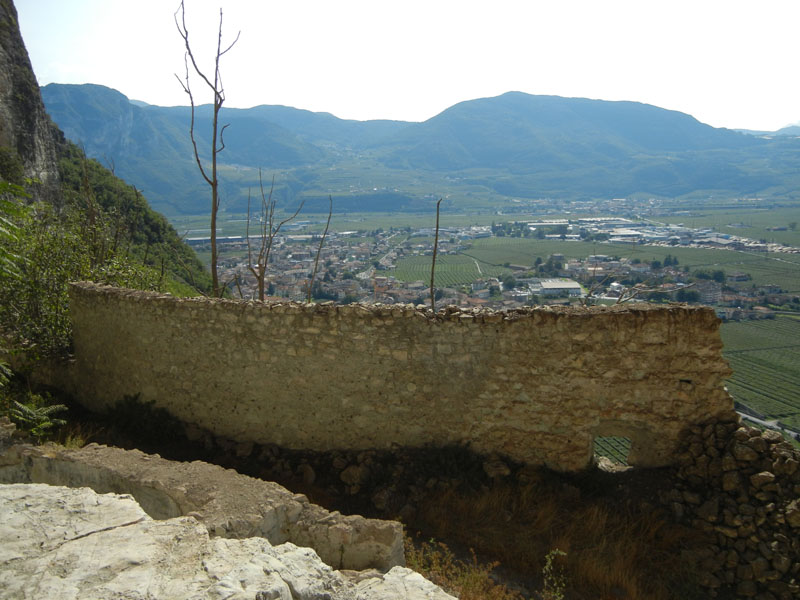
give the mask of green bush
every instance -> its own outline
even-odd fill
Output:
[[[15,220],[16,235],[0,240],[0,244],[14,266],[0,274],[0,327],[14,338],[15,345],[26,348],[33,356],[59,354],[69,349],[71,341],[71,327],[68,315],[68,285],[69,281],[86,280],[141,289],[160,289],[164,283],[163,277],[154,269],[145,266],[113,247],[110,227],[102,213],[88,211],[75,206],[67,206],[59,210],[47,204],[38,203],[28,208],[23,215]]]

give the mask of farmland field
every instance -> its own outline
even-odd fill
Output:
[[[778,255],[695,248],[610,244],[572,241],[544,240],[529,238],[494,237],[476,240],[461,256],[441,255],[437,262],[437,281],[440,276],[442,284],[468,283],[480,277],[476,267],[472,272],[462,268],[457,276],[452,272],[458,265],[465,266],[470,260],[479,262],[484,277],[506,272],[501,265],[508,263],[529,266],[533,266],[537,256],[545,260],[553,253],[563,254],[566,259],[581,258],[594,254],[638,258],[643,261],[662,260],[669,254],[678,259],[680,266],[686,266],[692,269],[723,269],[726,273],[745,272],[752,276],[751,285],[774,284],[791,293],[800,293],[800,254],[782,254]],[[397,270],[393,275],[402,281],[427,280],[430,276],[430,257],[408,257],[397,262]],[[410,275],[411,271],[422,273],[427,259],[427,276]],[[474,279],[469,279],[469,273],[474,275]]]
[[[552,253],[561,253],[567,258],[583,258],[591,254],[601,254],[639,259],[643,261],[662,260],[669,254],[678,259],[680,266],[687,266],[691,269],[721,269],[727,272],[741,271],[750,274],[754,285],[774,284],[789,292],[800,292],[800,254],[782,254],[778,255],[713,249],[631,245],[516,238],[497,238],[477,239],[468,253],[478,259],[495,264],[512,263],[532,266],[537,256],[544,260]]]
[[[723,353],[734,372],[728,381],[728,388],[734,399],[766,416],[768,420],[776,419],[800,430],[800,320],[787,316],[779,316],[775,319],[728,323],[723,324],[721,331],[724,347]]]
[[[498,277],[511,271],[505,267],[486,264],[464,255],[439,255],[437,258],[435,279],[437,287],[449,287],[467,284],[485,277]],[[411,256],[398,261],[397,267],[392,274],[400,281],[430,281],[432,256]]]

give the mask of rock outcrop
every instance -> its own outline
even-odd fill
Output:
[[[254,479],[223,468],[198,461],[187,463],[169,461],[153,455],[92,444],[77,451],[55,447],[13,446],[0,456],[0,483],[41,483],[91,488],[99,493],[130,493],[152,518],[163,519],[192,516],[214,537],[235,538],[262,537],[272,544],[292,543],[313,548],[325,563],[333,568],[356,570],[375,568],[383,570],[404,565],[402,526],[397,522],[342,515],[310,503],[305,496],[292,493],[275,483]]]
[[[3,178],[13,180],[21,176],[37,179],[40,185],[32,187],[33,193],[41,198],[53,201],[60,194],[57,158],[59,140],[64,138],[47,115],[40,93],[39,87],[20,33],[16,10],[11,0],[0,0],[0,167]]]
[[[454,600],[451,596],[416,573],[399,566],[387,572],[349,573],[336,571],[322,562],[313,550],[288,543],[273,545],[263,537],[238,540],[211,537],[202,523],[190,516],[153,521],[129,495],[99,494],[87,488],[70,488],[37,484],[0,485],[0,539],[0,598],[116,599],[125,598],[260,600],[384,600],[404,598],[411,600]]]

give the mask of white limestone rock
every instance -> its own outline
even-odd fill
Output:
[[[0,454],[0,483],[40,483],[73,487],[89,487],[100,493],[131,494],[149,516],[158,520],[182,516],[193,516],[203,524],[211,536],[239,539],[262,536],[275,545],[290,541],[298,546],[313,548],[323,561],[334,569],[360,570],[374,568],[385,570],[404,565],[402,525],[396,522],[330,512],[309,502],[305,496],[292,493],[276,483],[252,478],[228,469],[202,462],[180,463],[138,451],[90,444],[80,449],[67,449],[50,446],[15,445]]]
[[[416,598],[430,600],[453,600],[453,597],[415,571],[407,568],[397,566],[384,575],[362,580],[358,585],[358,600],[387,600],[399,598]]]
[[[298,547],[290,543],[273,546],[263,538],[234,539],[210,538],[206,528],[192,517],[180,517],[156,521],[150,518],[129,495],[97,494],[89,488],[69,488],[39,484],[10,484],[0,487],[0,599],[30,598],[143,600],[147,599],[282,600],[453,600],[450,596],[414,572],[398,566],[384,575],[375,572],[357,582],[324,564],[312,549]]]

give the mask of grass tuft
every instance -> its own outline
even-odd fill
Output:
[[[521,595],[494,581],[491,575],[499,563],[479,563],[474,551],[470,551],[471,558],[468,562],[457,558],[446,544],[432,540],[415,546],[410,537],[406,536],[405,540],[406,562],[408,567],[416,571],[446,591],[462,600],[523,600]]]
[[[78,449],[83,447],[102,433],[102,428],[79,422],[70,422],[59,430],[58,434],[54,441],[68,449]]]

